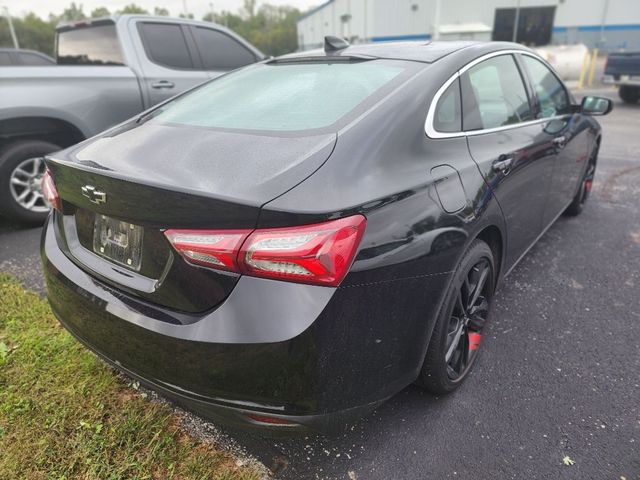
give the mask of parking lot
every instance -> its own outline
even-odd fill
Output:
[[[594,190],[584,213],[577,218],[561,217],[504,282],[497,296],[486,342],[473,374],[459,391],[445,398],[435,398],[410,386],[340,437],[274,440],[233,433],[228,435],[247,452],[279,472],[279,478],[426,479],[524,478],[529,479],[640,479],[640,241],[640,107],[621,104],[612,88],[592,91],[615,99],[615,110],[602,120],[604,132]],[[0,222],[0,271],[16,275],[30,289],[43,293],[38,251],[40,228],[28,229]],[[563,465],[563,457],[569,456],[576,464]]]

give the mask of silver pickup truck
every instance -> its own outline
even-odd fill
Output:
[[[194,86],[231,70],[266,58],[261,52],[228,29],[215,24],[188,20],[137,15],[122,15],[58,26],[56,45],[57,67],[18,66],[0,68],[0,215],[23,222],[36,223],[44,219],[48,210],[41,195],[40,182],[45,169],[40,156],[72,145],[127,119],[152,106]]]

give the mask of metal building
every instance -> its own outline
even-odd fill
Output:
[[[299,47],[304,50],[321,47],[325,35],[335,35],[347,38],[353,43],[401,40],[454,39],[497,40],[514,40],[532,46],[552,44],[569,44],[584,43],[590,48],[596,47],[607,51],[624,49],[631,50],[640,50],[640,0],[329,0],[305,14],[297,23]]]

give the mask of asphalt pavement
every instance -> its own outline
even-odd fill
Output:
[[[336,478],[341,479],[583,479],[639,480],[640,476],[640,104],[631,106],[620,103],[613,89],[595,92],[617,98],[614,113],[602,119],[604,134],[593,193],[584,212],[577,218],[561,217],[504,282],[495,299],[493,313],[474,372],[461,388],[451,396],[437,398],[410,386],[339,437],[295,438],[283,440],[263,439],[246,434],[232,434],[233,440],[269,467],[276,467],[282,479]],[[17,276],[29,288],[43,293],[38,253],[39,229],[26,229],[0,221],[0,270]],[[568,456],[575,464],[563,465],[563,458]]]

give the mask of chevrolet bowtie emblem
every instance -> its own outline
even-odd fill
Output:
[[[82,187],[82,195],[87,198],[93,203],[98,204],[102,204],[106,203],[107,199],[107,193],[98,190],[93,186],[87,185]]]

